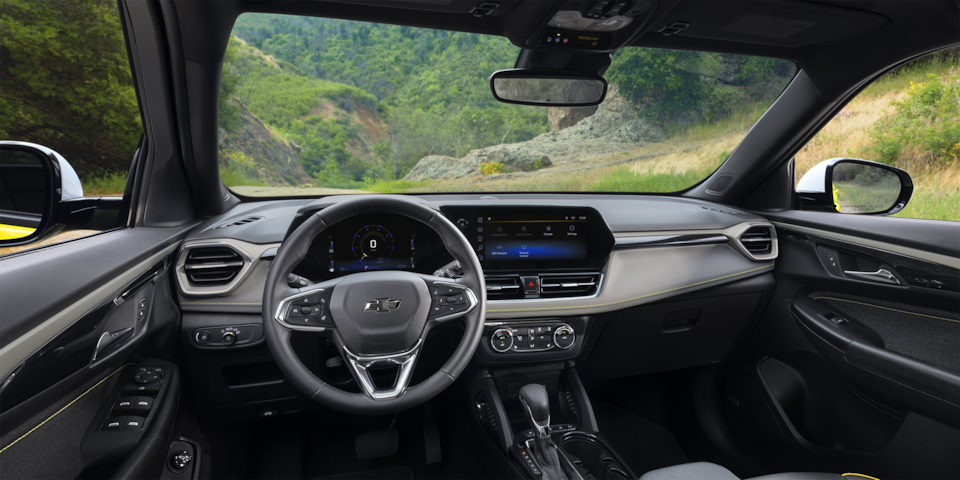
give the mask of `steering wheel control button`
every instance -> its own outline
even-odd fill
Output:
[[[501,328],[493,332],[491,340],[491,345],[494,350],[501,353],[508,351],[513,347],[514,339],[510,330],[505,328]]]
[[[311,305],[316,304],[320,302],[320,294],[314,294],[297,299],[291,303],[295,305]]]

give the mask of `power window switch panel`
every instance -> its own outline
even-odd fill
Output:
[[[143,417],[135,416],[129,416],[125,418],[122,426],[122,430],[134,430],[142,428],[145,420]]]
[[[154,399],[148,396],[140,396],[136,398],[134,407],[141,410],[148,410],[152,408]]]
[[[102,430],[113,431],[117,431],[121,430],[124,424],[127,417],[114,417],[107,420],[103,425]]]

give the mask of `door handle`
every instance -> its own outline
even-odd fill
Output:
[[[880,283],[896,285],[901,285],[901,282],[890,271],[881,268],[874,272],[852,271],[844,271],[843,273],[848,276],[853,278]]]

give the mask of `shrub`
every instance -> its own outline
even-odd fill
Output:
[[[480,170],[482,175],[486,176],[494,174],[505,173],[506,169],[505,165],[501,162],[497,161],[491,161],[489,162],[480,162]]]
[[[928,81],[920,83],[910,82],[905,96],[902,100],[890,102],[895,108],[896,113],[877,122],[872,133],[875,153],[882,162],[895,163],[903,154],[910,153],[915,157],[941,162],[955,158],[955,147],[960,141],[960,79],[951,76],[945,83],[936,74],[927,74]]]

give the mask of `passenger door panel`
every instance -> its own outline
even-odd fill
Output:
[[[882,478],[956,478],[960,473],[954,454],[960,447],[960,288],[960,227],[957,223],[808,212],[765,214],[777,226],[781,252],[774,273],[777,283],[775,296],[760,324],[727,372],[725,402],[728,418],[740,443],[749,451],[769,460],[781,470],[857,471]],[[895,281],[856,276],[849,272],[887,270]]]

